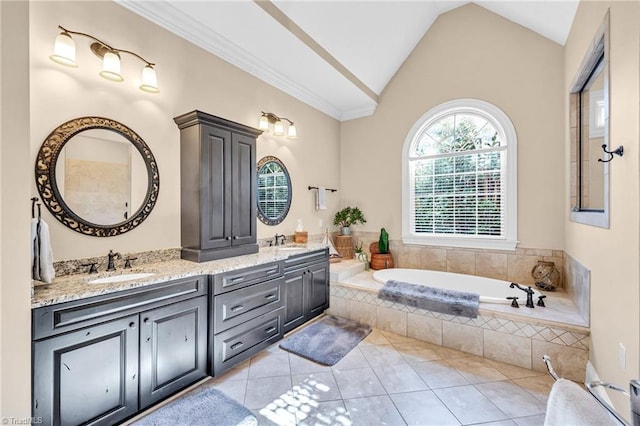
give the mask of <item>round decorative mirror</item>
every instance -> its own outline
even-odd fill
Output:
[[[156,161],[150,149],[141,137],[125,125],[114,120],[100,117],[81,117],[66,122],[58,127],[45,139],[38,153],[35,168],[36,184],[42,200],[53,216],[70,229],[83,234],[101,237],[115,236],[132,230],[146,219],[155,205],[159,190],[159,175]]]
[[[258,164],[257,169],[258,190],[257,203],[258,218],[264,223],[268,225],[275,225],[281,223],[287,215],[291,205],[292,195],[292,189],[290,176],[285,166],[278,158],[272,156],[268,156],[261,159]]]

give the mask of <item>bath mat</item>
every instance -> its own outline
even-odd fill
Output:
[[[223,393],[211,387],[203,386],[163,406],[131,424],[137,426],[229,426],[233,425],[242,426],[257,426],[257,420],[253,413],[241,404],[230,398]]]
[[[307,327],[284,340],[279,346],[285,350],[325,366],[331,366],[337,363],[371,332],[372,327],[343,318],[331,316],[327,316],[321,320]]]
[[[436,312],[470,318],[475,318],[478,316],[479,302],[479,294],[431,287],[392,280],[388,280],[384,286],[379,290],[378,298],[414,307]]]

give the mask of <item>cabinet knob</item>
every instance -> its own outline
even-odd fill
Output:
[[[232,239],[230,238],[232,237],[228,236],[224,238],[226,239],[224,240],[228,240],[227,241]]]
[[[235,240],[239,239],[239,235],[238,237],[237,235],[232,238]]]
[[[129,327],[133,329],[134,327],[135,329],[136,323],[132,321],[132,322],[129,323]]]
[[[143,321],[143,323],[147,324],[148,322],[149,324],[149,318],[144,318]]]

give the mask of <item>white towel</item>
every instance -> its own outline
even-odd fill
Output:
[[[48,225],[42,218],[38,219],[34,217],[31,224],[31,254],[32,278],[50,284],[55,276],[55,271],[53,265],[53,257],[50,239],[50,235]]]
[[[326,202],[326,188],[324,187],[320,187],[317,189],[316,200],[316,210],[325,210],[327,209]]]
[[[577,426],[590,425],[619,425],[612,415],[604,408],[600,404],[596,399],[585,390],[575,383],[565,379],[560,379],[554,383],[549,395],[547,403],[547,408],[544,423],[545,426],[564,426],[573,425]]]

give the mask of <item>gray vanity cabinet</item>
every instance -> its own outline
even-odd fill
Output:
[[[35,342],[33,346],[33,417],[42,419],[43,425],[113,424],[138,412],[138,315],[132,315],[84,329]]]
[[[257,178],[256,163],[256,139],[262,132],[247,126],[207,114],[197,110],[174,118],[181,132],[180,144],[181,178],[181,258],[201,262],[258,252],[256,241]]]
[[[284,333],[289,331],[324,312],[329,306],[329,273],[328,250],[326,249],[321,251],[317,251],[289,257],[285,262],[284,290],[285,296]]]
[[[33,416],[43,418],[43,424],[62,425],[88,424],[104,425],[118,423],[157,401],[170,395],[206,376],[207,356],[207,301],[208,277],[192,277],[34,309],[32,313],[33,335],[33,397],[32,406]]]

